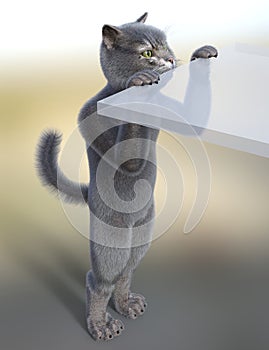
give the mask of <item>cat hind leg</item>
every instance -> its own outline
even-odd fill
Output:
[[[107,312],[107,307],[116,283],[121,276],[129,260],[130,254],[131,230],[127,228],[120,230],[112,225],[108,225],[103,223],[92,215],[90,218],[91,226],[91,239],[90,243],[91,257],[91,270],[87,275],[86,287],[87,307],[86,311],[87,327],[90,334],[95,340],[110,340],[121,334],[124,328],[123,323],[119,320],[113,319],[111,315]],[[125,248],[119,248],[117,243],[115,237],[119,238],[121,242],[126,240]],[[103,237],[101,241],[99,237]],[[115,244],[113,245],[113,239]]]
[[[140,294],[133,293],[130,291],[130,287],[132,276],[132,272],[128,275],[122,276],[117,282],[111,298],[111,304],[114,309],[120,314],[128,318],[135,319],[140,316],[144,313],[147,306],[146,302],[145,297]]]
[[[111,294],[111,288],[104,289],[101,291],[96,290],[92,271],[88,271],[86,278],[86,313],[87,327],[90,334],[94,340],[110,340],[117,336],[121,334],[124,329],[123,323],[119,320],[115,319],[106,311],[108,302],[110,298]]]
[[[149,249],[152,237],[154,208],[151,208],[145,218],[138,221],[133,228],[133,233],[132,246],[129,259],[125,269],[122,275],[116,283],[113,292],[112,291],[111,303],[114,309],[120,314],[132,319],[135,319],[139,316],[143,315],[147,306],[147,303],[143,295],[131,292],[130,287],[133,273]]]

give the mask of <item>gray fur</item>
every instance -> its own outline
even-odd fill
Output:
[[[57,161],[59,150],[59,146],[61,142],[62,138],[61,134],[54,130],[49,130],[43,132],[40,138],[36,154],[36,163],[38,174],[41,180],[43,185],[47,186],[54,192],[60,193],[64,200],[75,204],[79,203],[86,204],[88,195],[88,186],[83,184],[81,185],[72,181],[68,179],[57,165]]]
[[[143,314],[147,305],[144,296],[130,292],[130,287],[133,273],[150,246],[154,214],[154,201],[153,194],[156,178],[156,168],[155,163],[156,155],[155,143],[158,136],[158,130],[135,124],[127,123],[118,125],[96,113],[98,101],[131,86],[158,83],[160,74],[176,66],[176,60],[172,51],[167,44],[165,35],[161,30],[144,24],[147,17],[147,12],[136,21],[119,26],[104,25],[102,30],[103,38],[100,51],[101,65],[108,84],[95,96],[85,103],[79,114],[78,121],[81,133],[86,141],[90,172],[90,186],[73,183],[63,175],[57,164],[58,149],[61,136],[54,132],[48,132],[42,135],[38,148],[37,159],[39,174],[44,184],[63,192],[66,199],[82,203],[87,201],[90,211],[90,233],[91,269],[86,276],[87,318],[87,326],[90,334],[96,340],[108,340],[121,334],[124,328],[122,322],[114,319],[106,310],[109,303],[119,313],[127,317],[134,319]],[[123,212],[115,209],[119,200],[126,201],[126,208],[132,209],[132,201],[135,197],[134,186],[141,179],[145,179],[153,191],[141,209]],[[116,166],[114,185],[116,196],[109,198],[111,206],[105,203],[99,189],[105,188]],[[112,126],[92,141],[89,136],[92,129],[107,124]],[[105,157],[111,147],[118,146],[116,153],[108,162]],[[102,173],[97,182],[97,168],[105,160],[106,171]],[[124,141],[133,140],[133,147],[121,147]],[[144,57],[141,52],[152,49],[152,57]],[[204,57],[205,53],[201,48],[201,52],[196,51],[195,58]],[[144,141],[139,143],[136,139]],[[128,160],[122,163],[122,159]]]

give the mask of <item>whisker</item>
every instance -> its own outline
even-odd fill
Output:
[[[185,63],[185,61],[181,59],[178,58],[174,60],[177,62],[181,62]]]

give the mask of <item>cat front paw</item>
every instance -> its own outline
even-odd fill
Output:
[[[146,70],[135,73],[134,75],[133,75],[127,80],[126,87],[127,88],[134,86],[152,85],[154,83],[158,83],[159,79],[160,81],[160,76],[157,72],[150,70]]]
[[[216,48],[212,46],[208,45],[204,46],[195,50],[191,57],[191,61],[196,60],[194,59],[202,58],[206,59],[214,57],[216,58],[218,56],[218,52]]]

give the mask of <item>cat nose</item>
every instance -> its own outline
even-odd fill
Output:
[[[167,62],[171,63],[171,67],[174,68],[175,66],[175,61],[173,57],[169,57],[167,60]]]

